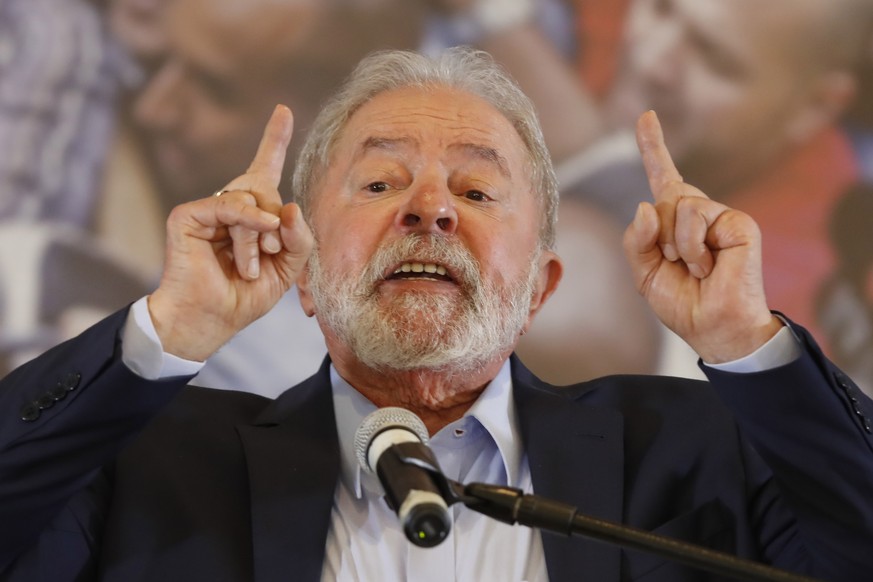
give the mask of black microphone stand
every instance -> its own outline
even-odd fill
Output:
[[[716,574],[742,580],[769,582],[814,582],[814,579],[675,539],[657,535],[644,530],[580,514],[575,507],[532,494],[525,494],[518,489],[473,482],[465,486],[454,482],[450,482],[456,489],[458,500],[473,510],[509,524],[519,524],[567,535],[578,534],[597,540],[651,553]]]
[[[400,453],[400,461],[415,465],[428,472],[448,505],[460,502],[470,509],[510,525],[519,524],[569,536],[575,533],[596,540],[653,554],[712,573],[740,580],[763,582],[822,582],[814,579],[690,543],[662,536],[637,528],[580,514],[574,506],[532,494],[526,494],[520,489],[480,483],[461,484],[446,478],[436,465],[431,465],[420,459],[410,458]]]

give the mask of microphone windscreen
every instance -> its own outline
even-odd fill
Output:
[[[427,429],[423,422],[417,415],[410,411],[399,407],[385,407],[377,410],[368,415],[362,422],[356,432],[354,445],[357,459],[361,467],[367,472],[371,471],[368,461],[368,453],[370,445],[375,437],[386,430],[395,429],[405,430],[415,434],[422,443],[427,444],[429,437]]]

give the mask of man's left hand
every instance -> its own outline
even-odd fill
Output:
[[[654,112],[650,111],[640,117],[637,127],[637,140],[655,202],[642,202],[624,237],[624,247],[638,291],[645,297],[660,320],[689,344],[706,363],[720,363],[737,359],[753,352],[776,334],[783,324],[768,310],[763,287],[760,229],[750,216],[708,198],[703,192],[683,182],[665,145],[660,125]]]

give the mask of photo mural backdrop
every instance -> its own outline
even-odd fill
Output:
[[[458,44],[471,44],[491,53],[518,81],[536,105],[562,188],[557,250],[565,260],[564,282],[518,347],[523,361],[544,378],[560,384],[609,373],[665,373],[698,376],[695,356],[652,318],[630,280],[621,251],[621,233],[641,202],[650,196],[633,136],[635,118],[649,108],[658,112],[669,148],[684,179],[713,198],[753,216],[762,228],[766,292],[771,307],[812,330],[823,349],[873,394],[873,133],[873,45],[869,37],[873,9],[866,0],[462,0],[347,0],[331,3],[272,0],[103,0],[4,0],[0,5],[0,374],[71,336],[98,319],[146,295],[156,286],[161,271],[164,220],[174,205],[211,194],[245,169],[273,105],[284,102],[295,112],[295,134],[280,191],[289,201],[294,152],[319,106],[364,54],[387,47],[437,52]],[[273,310],[218,353],[194,382],[275,395],[317,370],[326,350],[316,322],[301,313],[294,289]]]

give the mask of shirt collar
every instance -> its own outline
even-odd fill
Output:
[[[523,452],[514,399],[512,395],[512,381],[509,361],[507,360],[473,405],[464,416],[472,416],[484,427],[496,444],[506,472],[507,486],[518,486]],[[354,446],[355,433],[365,417],[376,410],[376,406],[356,390],[337,373],[335,366],[330,366],[330,377],[338,432],[341,461],[341,478],[347,488],[359,499],[362,495],[362,471],[357,461]]]

